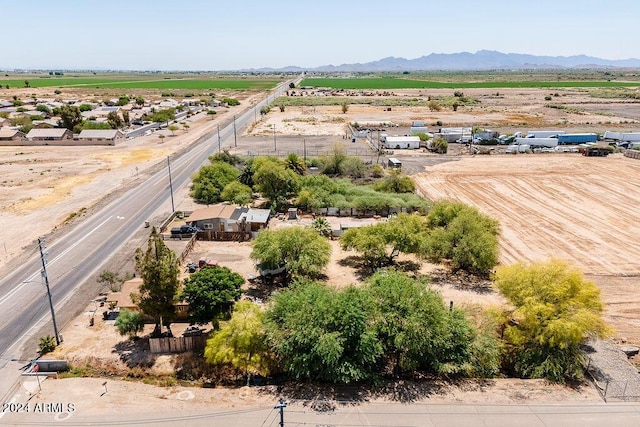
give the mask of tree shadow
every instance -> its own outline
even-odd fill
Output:
[[[356,255],[351,255],[341,259],[337,262],[340,266],[344,267],[348,267],[354,269],[356,277],[361,281],[365,280],[374,274],[375,270],[365,261],[364,257]]]
[[[437,286],[442,286],[449,285],[455,289],[473,292],[480,294],[491,294],[495,292],[490,279],[487,275],[477,275],[462,270],[454,271],[444,268],[439,268],[434,270],[427,275],[430,279],[430,283]]]
[[[119,355],[121,361],[129,368],[149,368],[153,366],[156,360],[157,356],[151,353],[150,351],[148,338],[141,338],[134,340],[127,340],[118,342],[114,347],[111,353],[115,353]]]

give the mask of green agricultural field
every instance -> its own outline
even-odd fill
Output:
[[[492,81],[470,82],[446,82],[410,79],[387,77],[380,77],[376,78],[309,78],[302,81],[300,86],[323,87],[338,89],[424,89],[454,89],[489,88],[493,89],[508,88],[552,88],[575,87],[597,88],[622,87],[639,87],[640,83],[636,82],[601,81]]]
[[[0,78],[0,86],[8,85],[12,88],[25,88],[25,81],[29,81],[29,86],[35,88],[45,87],[66,88],[108,88],[147,89],[190,89],[194,90],[219,89],[242,90],[266,90],[274,87],[282,81],[274,78],[248,78],[228,77],[190,78],[173,77],[169,78],[154,76],[129,76],[123,77],[118,76],[110,77],[99,76],[93,77],[84,76],[76,77],[42,77],[26,76],[22,79],[8,78]]]

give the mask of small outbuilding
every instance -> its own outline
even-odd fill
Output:
[[[420,149],[420,136],[386,136],[384,143],[384,147],[387,149]]]

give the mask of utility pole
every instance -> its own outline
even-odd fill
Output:
[[[234,138],[234,147],[237,147],[237,142],[236,125],[236,117],[234,114],[233,118],[233,122]]]
[[[274,122],[273,127],[274,144],[274,150],[277,154],[277,150],[276,135],[276,127]]]
[[[218,124],[217,128],[218,144],[218,152],[222,151],[221,150],[221,144],[220,131],[220,127]]]
[[[306,165],[306,140],[307,139],[303,138],[303,155],[305,163]]]
[[[283,399],[281,397],[279,400],[279,404],[278,404],[273,408],[275,409],[279,409],[280,415],[280,424],[279,422],[280,427],[284,427],[284,409],[287,405]]]
[[[42,266],[42,276],[44,279],[48,297],[49,304],[51,312],[53,325],[55,336],[56,341],[56,345],[60,345],[61,341],[58,330],[56,321],[54,308],[52,300],[46,267],[46,260],[41,239],[39,237],[38,242],[39,250],[41,258]]]
[[[170,191],[171,199],[172,213],[175,212],[174,200],[173,193],[172,180],[170,164],[170,159],[168,155],[167,157],[168,173],[169,177]]]

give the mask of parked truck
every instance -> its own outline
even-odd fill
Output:
[[[526,153],[527,151],[531,149],[531,147],[527,144],[512,144],[507,147],[505,152],[508,154]]]
[[[576,133],[574,134],[561,134],[557,135],[558,144],[563,145],[578,144],[593,143],[598,141],[598,135],[594,133]]]

